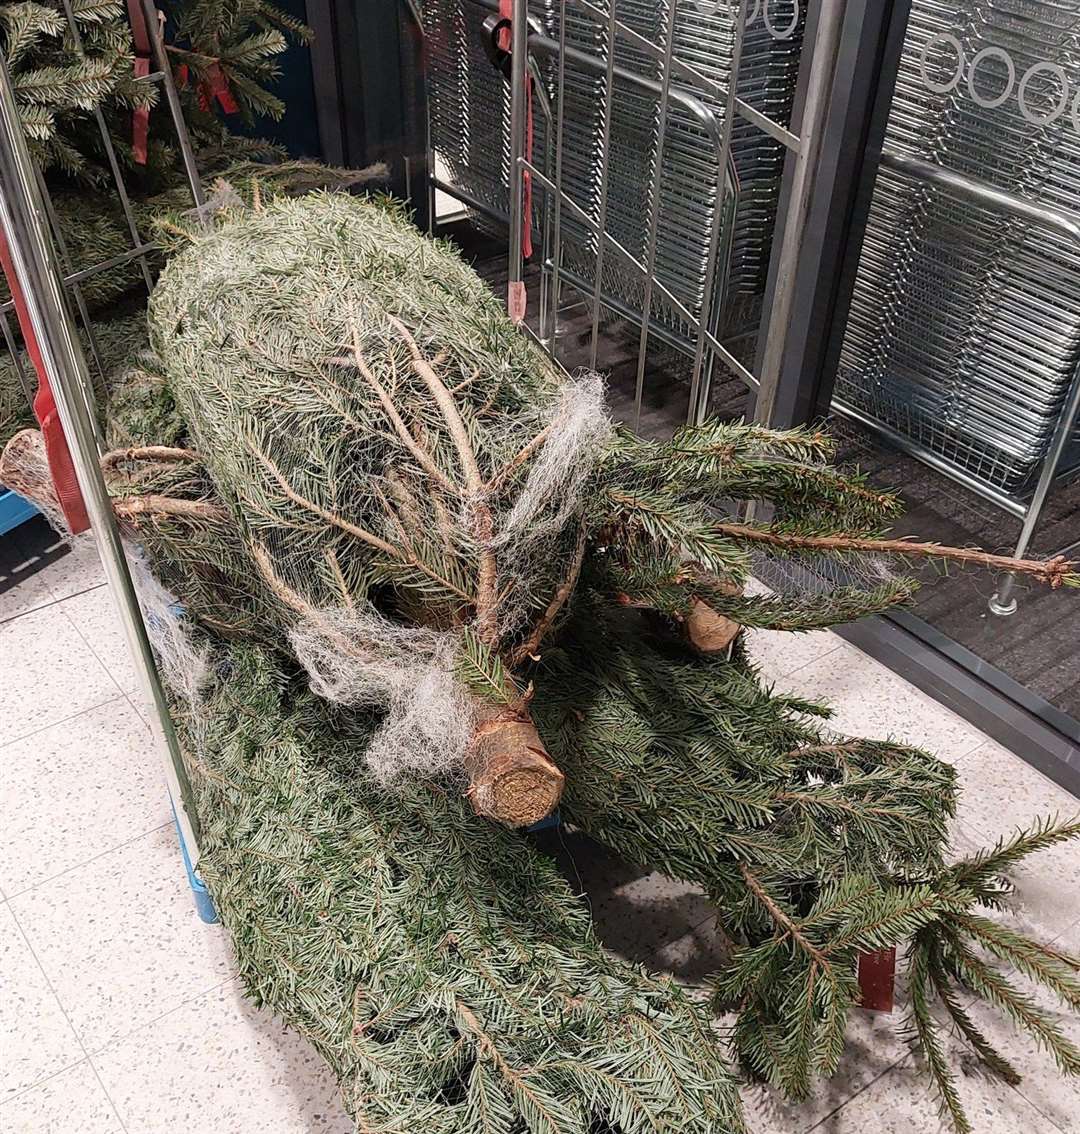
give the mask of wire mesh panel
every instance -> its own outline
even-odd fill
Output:
[[[704,105],[721,130],[733,72],[738,4],[727,0],[619,0],[592,2],[545,0],[529,5],[534,28],[567,49],[560,103],[557,55],[538,56],[538,71],[548,106],[561,122],[561,187],[595,222],[603,212],[607,233],[640,264],[648,257],[650,210],[657,208],[654,279],[649,298],[652,325],[670,345],[694,353],[694,324],[709,288],[710,237],[717,211],[738,196],[734,224],[725,224],[725,253],[716,269],[729,295],[762,296],[765,286],[786,151],[784,144],[744,119],[734,124],[728,190],[718,178],[716,140],[695,113],[673,101],[666,116],[662,157],[660,91],[665,73]],[[496,4],[473,0],[426,0],[423,9],[429,49],[432,145],[458,187],[500,216],[509,213],[509,175],[504,138],[509,119],[509,87],[484,50],[482,22]],[[805,5],[796,0],[772,0],[767,4],[744,5],[746,25],[737,82],[738,95],[750,106],[786,127],[790,122],[805,26]],[[591,295],[599,261],[601,295],[607,308],[639,320],[646,304],[644,274],[623,255],[600,255],[596,229],[564,209],[560,242],[562,278]],[[554,166],[555,130],[537,108],[534,161]],[[605,60],[611,20],[615,25],[610,107],[604,73],[579,66],[580,56]],[[535,223],[542,227],[540,194],[534,199]],[[671,42],[671,58],[665,61],[663,47]],[[643,88],[634,78],[650,81],[653,89]]]
[[[66,198],[67,211],[77,219],[75,237],[61,225],[60,209],[48,192],[40,171],[36,171],[46,216],[64,276],[66,297],[76,318],[93,388],[85,394],[89,402],[104,399],[106,375],[130,354],[137,314],[128,320],[102,320],[101,313],[119,314],[124,308],[124,297],[151,288],[154,247],[143,234],[122,170],[122,164],[102,110],[95,105],[89,115],[110,179],[91,194],[69,192]],[[14,318],[14,304],[5,286],[0,311],[0,328],[5,348],[0,356],[0,443],[19,428],[33,423],[31,404],[38,384]],[[202,203],[202,193],[188,136],[161,37],[160,19],[152,0],[142,0],[155,70],[134,81],[160,85],[165,97],[153,114],[169,116],[195,206]],[[79,53],[82,49],[81,31],[71,4],[62,5],[70,42]],[[137,313],[141,304],[126,304]]]
[[[969,484],[1017,497],[1032,490],[1080,363],[1080,243],[1030,220],[971,202],[885,167],[875,188],[836,390],[837,407],[893,432]],[[998,0],[992,5],[970,0],[914,1],[886,142],[888,149],[928,161],[1033,201],[1080,215],[1080,1]],[[1061,464],[1062,471],[1080,462],[1079,435]]]

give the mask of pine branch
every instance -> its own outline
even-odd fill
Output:
[[[1030,575],[1053,588],[1080,585],[1077,564],[1060,555],[1044,561],[1020,559],[988,553],[977,549],[967,549],[905,539],[860,539],[841,535],[805,536],[743,524],[722,522],[716,525],[719,532],[734,539],[763,544],[783,549],[831,552],[848,551],[875,552],[915,558],[937,558]]]

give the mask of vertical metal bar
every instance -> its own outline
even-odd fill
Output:
[[[821,0],[812,52],[807,93],[799,130],[801,145],[795,157],[795,166],[779,255],[755,408],[755,421],[768,425],[772,420],[795,296],[797,268],[809,211],[823,128],[828,111],[831,86],[847,0]]]
[[[732,137],[736,114],[737,92],[747,17],[746,9],[749,0],[737,0],[731,71],[726,96],[720,149],[717,155],[717,197],[710,234],[709,248],[706,260],[706,271],[691,380],[688,410],[688,421],[693,424],[700,423],[707,414],[708,391],[702,381],[704,366],[707,333],[712,322],[712,310],[716,288],[717,267],[725,222],[730,227],[734,219],[734,208],[730,217],[726,217]]]
[[[104,364],[101,357],[89,312],[80,286],[74,282],[69,282],[68,286],[76,304],[87,338],[88,345],[101,382],[84,391],[84,397],[89,399],[88,405],[92,404],[94,393],[99,390],[103,391],[106,377]],[[73,271],[75,266],[68,251],[60,226],[59,219],[45,185],[40,169],[35,167],[41,197],[58,251],[61,268],[66,276]],[[96,416],[91,412],[91,418],[99,444],[102,444],[103,440]]]
[[[555,164],[554,177],[555,191],[553,230],[551,254],[552,258],[551,315],[552,320],[549,353],[555,359],[560,306],[561,286],[562,219],[564,136],[565,79],[566,75],[565,63],[567,0],[559,0],[559,49],[557,71],[557,99],[555,141]]]
[[[155,68],[162,73],[161,81],[175,129],[185,173],[196,209],[202,209],[205,204],[205,199],[194,153],[173,78],[172,69],[164,46],[162,21],[154,0],[141,0],[149,33]]]
[[[604,96],[604,107],[600,159],[600,191],[598,211],[598,237],[591,326],[590,355],[590,368],[595,370],[597,365],[600,311],[603,277],[603,267],[606,244],[605,240],[610,166],[610,140],[614,106],[614,79],[617,17],[615,0],[608,0],[609,10]]]
[[[823,127],[805,236],[800,251],[792,309],[771,420],[775,429],[799,425],[828,414],[871,201],[902,53],[912,0],[848,0],[838,47],[828,111]],[[791,177],[787,177],[781,194],[780,216],[785,208]],[[763,357],[766,342],[760,341],[758,354]],[[778,251],[782,240],[778,231],[776,245]],[[767,308],[761,323],[768,323]]]
[[[525,154],[528,109],[526,84],[528,41],[528,0],[513,0],[511,52],[510,189],[509,215],[510,219],[510,249],[508,277],[508,308],[515,319],[519,308],[519,296],[524,280],[523,233],[524,171],[522,164]]]
[[[3,337],[19,379],[20,385],[27,400],[32,406],[35,394],[34,387],[30,380],[19,354],[19,349],[15,340],[6,312],[0,312]]]
[[[639,339],[634,409],[633,428],[635,433],[639,431],[642,406],[652,304],[653,278],[655,272],[661,205],[663,166],[668,117],[674,43],[678,6],[675,1],[666,6],[668,22],[663,55],[655,162],[650,189],[649,213],[641,325]],[[613,8],[615,0],[610,0]]]
[[[134,248],[143,243],[137,225],[120,169],[113,142],[101,108],[96,104],[93,113],[114,184],[115,185]],[[63,5],[71,36],[77,52],[83,55],[83,43],[72,5],[70,0],[63,0]],[[145,257],[140,257],[140,267],[148,292],[152,287],[152,277],[149,266]]]
[[[1026,513],[1014,554],[1018,558],[1025,557],[1040,519],[1074,426],[1080,416],[1080,368],[1077,369],[1060,415],[1034,492]],[[1016,613],[1017,605],[1013,592],[1016,580],[1014,572],[1007,572],[997,591],[989,601],[990,610],[997,615],[1006,616]]]
[[[137,669],[155,708],[165,777],[177,811],[179,826],[194,863],[197,859],[197,820],[193,794],[156,668],[100,466],[93,427],[82,395],[88,380],[86,362],[65,304],[63,279],[49,232],[44,205],[5,66],[0,61],[0,219],[53,393],[79,484],[97,542],[105,573],[118,607]]]

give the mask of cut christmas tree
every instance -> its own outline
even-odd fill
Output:
[[[1080,833],[1077,823],[1044,823],[964,863],[947,864],[947,824],[955,809],[956,774],[938,758],[901,744],[833,734],[819,705],[775,695],[762,685],[728,624],[800,630],[847,620],[906,599],[915,587],[902,571],[911,556],[1024,572],[1049,586],[1076,586],[1076,571],[1066,560],[1017,562],[977,551],[888,539],[895,498],[829,466],[830,444],[820,433],[710,424],[655,444],[613,428],[595,374],[569,379],[508,322],[496,301],[448,247],[422,238],[393,206],[332,194],[268,202],[261,194],[175,254],[152,297],[151,333],[161,373],[114,407],[120,447],[103,460],[118,517],[210,642],[204,656],[170,630],[160,644],[164,668],[173,677],[210,839],[206,872],[250,978],[285,1018],[311,1033],[344,1082],[361,1130],[394,1130],[396,1100],[414,1096],[431,1128],[554,1132],[739,1129],[711,1039],[681,999],[650,1008],[653,984],[604,974],[591,940],[554,946],[545,980],[541,940],[566,941],[555,921],[536,929],[552,881],[514,834],[469,812],[515,826],[545,814],[562,793],[566,818],[625,856],[704,886],[731,950],[715,981],[718,1002],[737,1013],[731,1043],[742,1068],[797,1098],[838,1065],[863,955],[896,947],[907,953],[913,1034],[957,1127],[967,1129],[940,1042],[936,1010],[953,1022],[993,1074],[1016,1074],[971,1022],[957,987],[1003,1009],[1073,1074],[1080,1061],[1062,1030],[1003,974],[1010,966],[1079,1007],[1078,961],[1006,928],[995,916],[1010,894],[1004,875],[1021,857]],[[614,1027],[629,1000],[640,1013],[666,1012],[681,1055],[646,1053],[636,1026]],[[6,450],[5,471],[46,492],[30,435]],[[585,1032],[557,1006],[565,991],[570,1009],[588,992]],[[662,1061],[663,1085],[642,1086],[647,1060]],[[768,575],[772,593],[746,593],[750,574]],[[769,519],[746,521],[748,500]]]

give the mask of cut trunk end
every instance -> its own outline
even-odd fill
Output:
[[[717,612],[701,599],[695,598],[691,600],[691,608],[685,619],[685,631],[690,644],[702,654],[716,654],[725,651],[735,638],[741,628],[739,624]]]
[[[691,601],[690,610],[685,619],[685,631],[690,644],[701,653],[708,655],[722,653],[730,646],[741,628],[740,624],[713,609],[706,600],[695,597]],[[737,584],[721,580],[714,575],[701,573],[701,577],[707,580],[712,590],[733,596],[742,594],[742,587]]]
[[[49,468],[42,434],[37,429],[24,429],[12,436],[0,455],[0,483],[45,511],[58,510],[60,506],[53,485]]]
[[[559,803],[564,785],[564,776],[548,755],[536,729],[528,715],[520,711],[484,706],[474,735],[467,766],[470,778],[469,796],[477,813],[511,827],[523,827],[538,822],[550,814]]]

